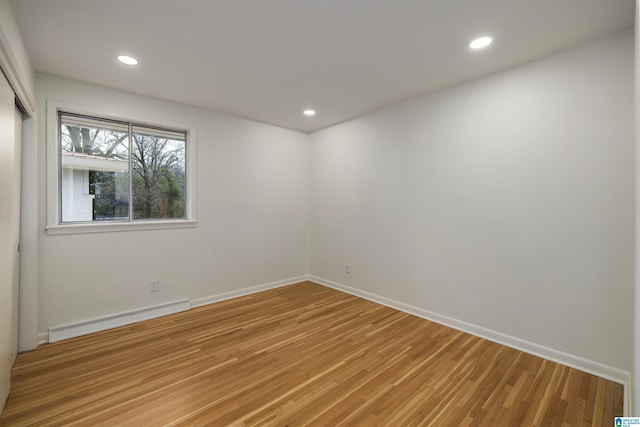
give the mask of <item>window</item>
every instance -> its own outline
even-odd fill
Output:
[[[196,225],[193,216],[193,166],[189,160],[192,156],[192,130],[151,125],[146,122],[138,122],[97,116],[56,108],[55,162],[49,161],[49,166],[57,172],[57,200],[48,199],[50,212],[47,230],[51,233],[83,232],[151,228],[170,228]]]

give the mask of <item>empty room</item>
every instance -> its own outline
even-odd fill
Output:
[[[637,225],[639,91],[635,82],[639,48],[638,6],[635,0],[135,0],[0,0],[0,426],[605,426],[631,425],[640,415],[640,291]]]

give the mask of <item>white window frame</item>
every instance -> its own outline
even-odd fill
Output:
[[[46,140],[47,218],[46,233],[50,235],[104,232],[115,232],[141,230],[188,228],[196,227],[198,223],[196,217],[196,126],[187,126],[170,122],[158,117],[143,117],[138,114],[122,112],[115,113],[97,108],[76,105],[57,101],[49,100],[46,106]],[[185,217],[180,219],[160,219],[138,220],[126,222],[109,222],[63,223],[60,216],[61,190],[61,183],[59,177],[60,166],[59,162],[60,150],[60,130],[58,115],[59,111],[93,117],[130,122],[134,122],[138,124],[178,130],[187,132],[186,169],[186,187],[185,192],[186,202]]]

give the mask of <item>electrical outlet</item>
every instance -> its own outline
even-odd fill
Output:
[[[349,273],[351,272],[351,268],[350,263],[345,263],[345,273]]]
[[[158,279],[154,279],[149,282],[149,291],[151,292],[155,292],[159,291],[160,282]]]

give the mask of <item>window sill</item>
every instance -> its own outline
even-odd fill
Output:
[[[192,228],[197,227],[198,222],[194,220],[182,220],[164,221],[160,220],[158,221],[132,222],[104,223],[83,223],[48,226],[46,228],[46,233],[49,235],[76,234],[111,232],[137,231],[146,230],[173,229]]]

